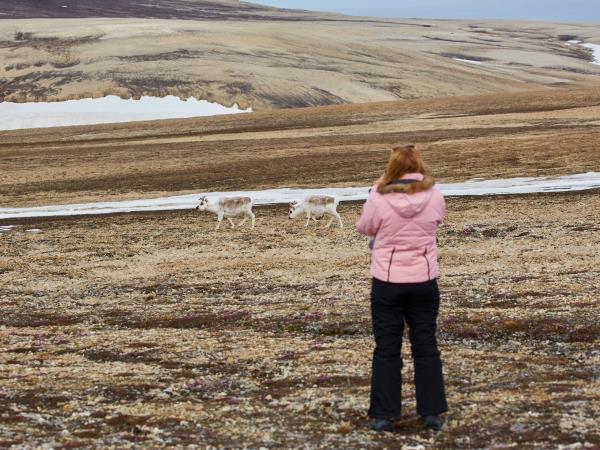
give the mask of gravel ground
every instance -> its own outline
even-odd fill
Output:
[[[360,211],[359,204],[344,204],[339,208],[347,228],[325,230],[322,222],[304,230],[302,221],[289,221],[283,207],[259,208],[256,230],[213,230],[215,218],[195,211],[24,221],[0,233],[0,446],[19,448],[45,447],[199,448],[561,448],[598,448],[600,399],[599,306],[600,199],[598,190],[579,193],[486,198],[448,199],[449,215],[440,232],[442,307],[439,320],[439,339],[444,362],[450,408],[445,429],[436,435],[422,432],[416,419],[409,348],[405,345],[404,412],[395,434],[374,434],[365,427],[373,340],[370,333],[368,254],[365,241],[352,226]]]

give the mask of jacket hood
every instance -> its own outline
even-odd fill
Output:
[[[396,213],[403,217],[408,218],[415,216],[422,212],[432,198],[433,191],[430,189],[435,183],[434,178],[418,173],[406,174],[399,180],[412,180],[407,183],[389,184],[384,186],[381,193],[383,197]]]

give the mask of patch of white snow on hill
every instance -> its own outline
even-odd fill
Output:
[[[73,100],[58,102],[40,102],[22,103],[4,102],[0,103],[0,130],[28,129],[78,125],[83,125],[180,118],[207,116],[252,112],[251,108],[244,110],[239,108],[237,104],[230,107],[191,97],[184,101],[175,96],[157,97],[143,96],[139,100],[125,99],[113,95],[102,98]]]

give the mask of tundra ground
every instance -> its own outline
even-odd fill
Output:
[[[154,197],[199,192],[292,187],[360,186],[371,183],[380,176],[392,146],[416,142],[421,149],[433,175],[441,182],[463,181],[473,177],[492,178],[527,176],[563,175],[600,170],[600,89],[545,91],[530,93],[457,97],[310,108],[207,118],[0,132],[0,206],[10,207]]]
[[[583,448],[596,448],[600,441],[599,312],[600,192],[505,197],[449,199],[449,215],[439,234],[442,302],[439,320],[439,341],[443,355],[450,409],[445,430],[433,436],[421,431],[416,417],[410,350],[404,346],[404,412],[395,434],[374,434],[365,428],[373,340],[370,334],[368,255],[365,239],[357,235],[352,226],[360,211],[359,204],[342,204],[339,209],[348,227],[325,230],[322,223],[303,229],[303,221],[288,221],[284,207],[258,208],[256,230],[214,230],[214,216],[193,211],[11,222],[19,226],[0,235],[0,446],[16,446],[156,448],[189,446],[225,448],[398,448],[421,445],[427,448],[555,448],[563,444],[581,443]]]

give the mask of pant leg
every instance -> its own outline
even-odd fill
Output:
[[[415,285],[411,293],[410,299],[407,303],[404,312],[409,329],[409,334],[414,365],[414,372],[416,392],[417,410],[418,414],[422,416],[439,414],[448,410],[445,392],[441,358],[437,347],[436,334],[436,323],[439,307],[440,297],[436,279],[428,282]]]
[[[402,310],[402,302],[398,302],[398,297],[402,295],[402,287],[392,284],[373,279],[371,298],[372,322],[376,345],[373,356],[369,416],[373,418],[388,419],[394,419],[400,417],[401,407],[401,372],[402,366],[401,349],[404,324]]]

